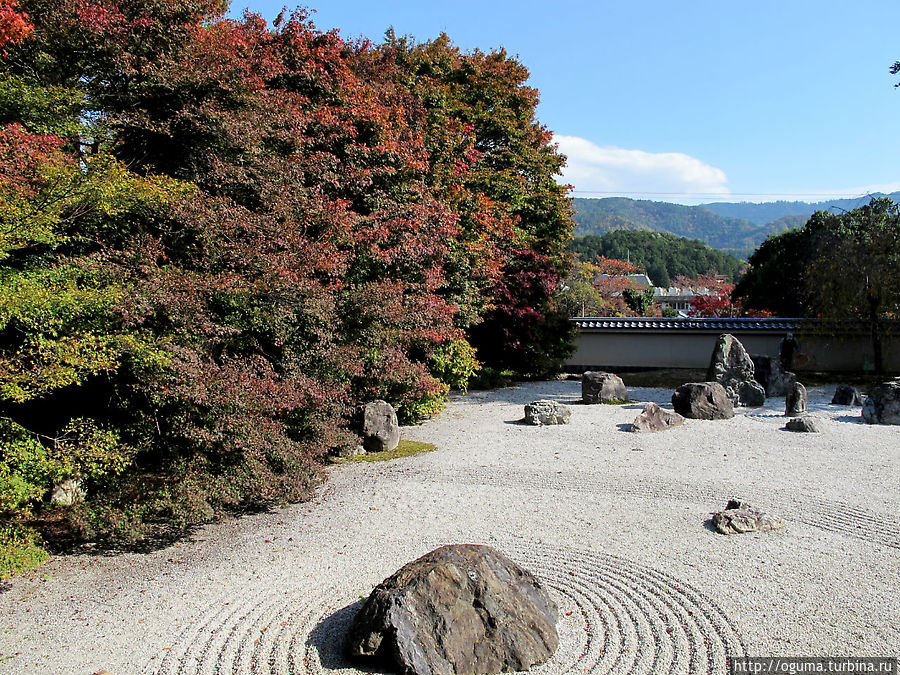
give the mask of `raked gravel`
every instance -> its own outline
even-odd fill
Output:
[[[335,466],[314,501],[208,526],[173,546],[149,554],[79,555],[55,558],[36,571],[0,584],[0,673],[88,675],[103,668],[114,674],[357,673],[341,656],[342,634],[372,587],[407,562],[444,543],[487,543],[503,551],[545,580],[560,608],[560,649],[537,673],[725,673],[727,655],[900,656],[900,427],[861,424],[860,409],[829,405],[833,387],[810,387],[810,413],[822,418],[821,434],[785,432],[784,398],[771,398],[763,409],[739,409],[733,420],[697,421],[653,435],[626,431],[643,404],[581,405],[579,382],[532,382],[501,390],[457,396],[439,418],[402,430],[405,438],[434,443],[437,451],[391,462]],[[755,535],[723,536],[710,529],[709,517],[735,495],[784,519],[784,529]],[[546,397],[574,406],[570,425],[537,428],[521,424],[524,403]],[[670,407],[671,389],[632,388],[631,398]]]

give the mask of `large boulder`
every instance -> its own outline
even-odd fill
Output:
[[[791,386],[786,396],[785,406],[786,406],[785,416],[801,416],[807,413],[808,407],[808,394],[804,384],[795,381]]]
[[[588,371],[582,374],[582,401],[589,404],[628,401],[628,392],[621,378],[613,373],[598,371]]]
[[[643,410],[634,420],[631,427],[631,431],[641,433],[656,432],[668,429],[683,424],[685,418],[680,414],[662,409],[656,402],[650,402],[645,405]]]
[[[878,424],[900,425],[900,378],[877,385],[872,390],[862,406],[862,420],[869,424]]]
[[[533,575],[490,547],[477,545],[453,545],[442,547],[405,566],[375,588],[354,620],[348,632],[347,652],[352,657],[373,657],[405,675],[436,675],[494,673],[526,670],[549,659],[560,644],[556,627],[558,609],[544,587]]]
[[[766,355],[750,355],[754,365],[754,379],[764,387],[766,397],[778,397],[785,396],[796,377],[794,373],[784,370],[780,358]]]
[[[702,382],[700,383],[687,383],[679,387],[672,396],[672,402],[675,412],[687,418],[711,420],[732,418],[734,414],[733,405],[723,386],[717,382]]]
[[[552,400],[537,400],[525,405],[525,422],[529,424],[540,426],[545,425],[555,425],[568,424],[571,416],[571,408]]]
[[[400,430],[396,413],[393,407],[385,401],[378,400],[365,404],[363,410],[363,446],[367,452],[380,452],[393,450],[398,446],[400,438]]]
[[[835,405],[852,406],[859,406],[863,405],[863,398],[858,389],[850,385],[843,384],[838,385],[833,396],[831,403]]]
[[[765,389],[754,380],[755,365],[752,359],[738,339],[729,334],[722,334],[718,338],[712,354],[710,363],[707,373],[707,381],[720,383],[725,389],[733,405],[751,405],[756,406],[763,405],[765,397]],[[758,400],[762,393],[762,401]]]
[[[783,527],[783,522],[780,518],[771,515],[753,507],[747,502],[732,498],[727,504],[725,510],[715,513],[712,519],[713,524],[718,531],[723,534],[741,534],[753,532],[761,532],[776,529]]]

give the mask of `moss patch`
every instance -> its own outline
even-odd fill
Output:
[[[363,454],[340,460],[339,463],[348,462],[375,462],[388,461],[432,451],[436,449],[436,446],[428,443],[408,440],[401,440],[397,448],[390,451],[369,453]]]

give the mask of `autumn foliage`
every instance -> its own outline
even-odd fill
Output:
[[[534,116],[538,92],[525,86],[526,69],[502,51],[462,53],[445,37],[420,45],[390,35],[384,44],[352,43],[316,29],[303,11],[280,16],[272,26],[255,14],[227,20],[222,4],[208,0],[26,0],[0,3],[0,217],[0,516],[25,517],[39,507],[53,484],[75,478],[86,491],[87,503],[72,510],[74,521],[86,534],[139,535],[144,521],[197,522],[226,508],[304,498],[316,481],[321,460],[332,449],[352,442],[357,405],[379,397],[393,402],[407,421],[436,412],[450,387],[463,387],[479,361],[528,374],[549,373],[567,352],[569,323],[555,305],[554,294],[569,262],[564,248],[573,226],[565,189],[554,182],[563,160]]]

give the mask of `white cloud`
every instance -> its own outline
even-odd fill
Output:
[[[707,198],[728,196],[727,175],[721,170],[683,153],[658,153],[599,146],[585,139],[573,136],[555,135],[554,139],[559,145],[560,151],[569,158],[560,181],[573,185],[575,190],[574,196],[591,197],[622,196],[680,202],[698,201]]]

